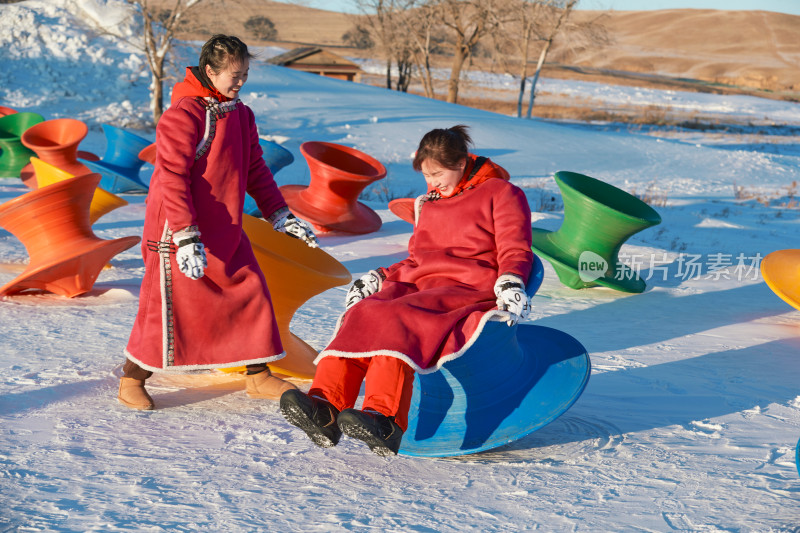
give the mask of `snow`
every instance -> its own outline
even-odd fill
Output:
[[[620,256],[640,269],[648,290],[635,296],[601,288],[576,291],[561,285],[549,264],[530,321],[571,333],[591,354],[593,373],[584,394],[561,418],[515,443],[480,454],[449,459],[379,458],[346,438],[330,451],[318,448],[280,417],[275,402],[248,400],[240,375],[216,373],[152,378],[149,386],[159,409],[134,413],[115,400],[123,350],[133,321],[143,269],[137,247],[117,255],[89,293],[72,300],[37,291],[0,300],[0,530],[5,531],[663,531],[796,531],[800,523],[800,485],[793,452],[800,433],[800,314],[777,297],[761,279],[757,263],[769,252],[797,246],[799,211],[792,205],[794,181],[800,179],[800,155],[794,135],[772,137],[758,126],[711,132],[522,120],[381,89],[304,74],[255,61],[243,97],[257,115],[261,135],[280,141],[296,158],[277,174],[279,184],[308,183],[309,175],[298,146],[309,139],[347,144],[374,156],[387,166],[389,175],[363,198],[385,221],[379,232],[366,235],[322,237],[322,247],[356,275],[403,258],[411,227],[387,210],[388,199],[422,193],[424,180],[411,169],[410,157],[424,131],[463,122],[471,126],[479,153],[499,161],[529,196],[535,227],[557,230],[564,216],[552,174],[559,169],[585,173],[629,191],[658,191],[667,204],[655,206],[664,222],[630,238]],[[91,130],[80,148],[101,155],[106,145],[100,123],[115,124],[150,139],[148,77],[143,58],[129,41],[136,33],[133,22],[115,36],[85,26],[87,18],[126,21],[124,2],[113,0],[31,0],[0,6],[0,104],[49,118],[72,117],[86,121]],[[690,108],[724,117],[796,127],[800,121],[798,104],[757,98],[649,90],[545,79],[541,89],[599,101],[616,99]],[[295,315],[291,330],[318,350],[326,344],[343,305],[345,286],[312,298]],[[104,216],[93,228],[104,239],[142,233],[144,196],[124,195],[129,204]],[[12,234],[0,229],[0,285],[23,271],[28,252]],[[0,202],[27,191],[17,179],[0,180]],[[177,67],[192,61],[199,43],[179,43]],[[501,76],[483,77],[485,85],[509,83]],[[556,206],[538,213],[538,205]]]

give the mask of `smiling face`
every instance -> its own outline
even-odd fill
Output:
[[[459,163],[459,167],[455,169],[451,169],[441,165],[438,161],[431,159],[425,159],[421,164],[421,170],[428,186],[429,191],[436,189],[444,197],[450,197],[454,192],[456,187],[461,180],[466,162],[465,158]]]
[[[220,72],[216,73],[211,69],[210,65],[206,65],[206,74],[216,89],[223,95],[229,98],[233,99],[238,96],[238,92],[247,80],[249,69],[249,59],[245,57],[243,61],[232,61],[228,63],[227,67]]]

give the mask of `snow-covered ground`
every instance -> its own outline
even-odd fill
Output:
[[[410,157],[424,131],[463,122],[471,126],[479,153],[496,159],[529,194],[535,227],[557,230],[563,218],[552,173],[561,169],[585,173],[627,190],[655,195],[663,222],[630,238],[621,255],[647,279],[648,291],[633,296],[606,289],[570,290],[561,284],[549,264],[530,321],[571,333],[591,354],[593,372],[583,396],[561,418],[515,443],[484,453],[451,459],[379,458],[347,439],[331,450],[320,449],[282,419],[274,403],[247,399],[241,376],[220,373],[153,379],[150,388],[159,409],[148,413],[130,411],[116,403],[117,378],[135,310],[143,268],[137,247],[117,255],[88,294],[71,299],[35,292],[0,300],[0,531],[687,531],[799,531],[800,483],[793,452],[800,433],[800,314],[776,296],[761,279],[758,263],[770,251],[798,247],[798,210],[791,207],[800,173],[800,155],[794,142],[766,144],[749,131],[684,134],[517,119],[368,86],[333,80],[254,62],[243,99],[256,113],[262,135],[279,141],[295,155],[295,162],[277,173],[278,184],[309,183],[308,168],[298,149],[305,140],[329,141],[354,146],[385,163],[389,175],[363,197],[385,222],[378,233],[322,237],[322,246],[356,275],[403,258],[411,227],[387,210],[388,199],[420,194],[424,180],[410,168]],[[99,124],[110,122],[150,139],[147,74],[142,56],[130,44],[84,26],[88,11],[104,21],[119,15],[122,3],[111,0],[30,0],[0,7],[0,104],[52,118],[71,117],[86,121],[90,130],[80,149],[102,155],[106,143]],[[752,117],[794,127],[800,120],[798,104],[742,96],[730,97],[547,80],[541,86],[594,99],[617,98]],[[318,350],[325,346],[343,304],[345,286],[312,298],[295,316],[291,330]],[[144,196],[124,195],[129,204],[106,215],[93,226],[98,236],[109,238],[142,234]],[[28,253],[13,235],[0,229],[0,285],[11,280],[23,269]],[[0,202],[27,192],[18,179],[0,180]],[[182,65],[197,53],[197,43],[181,43]],[[135,27],[122,24],[121,35],[136,35]]]

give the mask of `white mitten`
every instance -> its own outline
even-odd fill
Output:
[[[499,310],[508,312],[510,316],[506,322],[510,326],[515,325],[518,321],[527,317],[531,308],[530,299],[526,293],[524,284],[518,276],[511,274],[504,274],[499,276],[494,286],[494,292],[497,298],[497,305]]]
[[[354,281],[347,293],[346,300],[346,310],[365,298],[377,292],[381,289],[383,278],[382,274],[375,270],[372,270]]]
[[[204,270],[208,265],[204,246],[200,239],[200,233],[196,226],[191,226],[173,234],[173,241],[177,247],[176,256],[176,260],[179,270],[188,277],[194,281],[204,276]]]
[[[289,236],[300,239],[306,243],[310,248],[316,248],[319,246],[318,241],[310,225],[304,221],[295,217],[287,208],[281,208],[268,217],[267,220],[272,223],[274,229]]]

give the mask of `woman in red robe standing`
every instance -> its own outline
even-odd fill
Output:
[[[305,240],[310,247],[318,246],[311,228],[291,214],[263,158],[253,112],[239,100],[239,92],[248,76],[250,55],[244,42],[233,36],[215,35],[202,47],[198,67],[187,67],[185,79],[174,87],[170,105],[158,122],[156,133],[157,156],[146,205],[142,250],[145,268],[140,294],[139,308],[125,353],[126,358],[118,396],[120,403],[135,409],[153,409],[154,405],[143,384],[155,372],[183,372],[205,369],[247,366],[246,389],[249,397],[278,399],[281,393],[295,386],[271,375],[267,363],[285,357],[273,311],[269,291],[242,225],[245,192],[250,194],[275,229]]]
[[[445,362],[461,356],[474,341],[487,320],[500,318],[512,324],[528,315],[530,304],[524,286],[532,268],[531,213],[524,192],[509,181],[509,173],[488,159],[468,152],[471,141],[465,126],[431,130],[422,138],[412,166],[425,176],[429,192],[415,201],[415,228],[408,245],[409,257],[397,264],[371,271],[353,283],[348,293],[345,312],[330,343],[316,359],[317,369],[308,395],[296,389],[285,392],[281,398],[281,411],[288,421],[304,430],[315,443],[326,448],[335,445],[343,433],[366,442],[378,455],[396,454],[407,426],[414,372],[427,373],[435,371]],[[353,408],[364,380],[365,394],[361,411]]]

